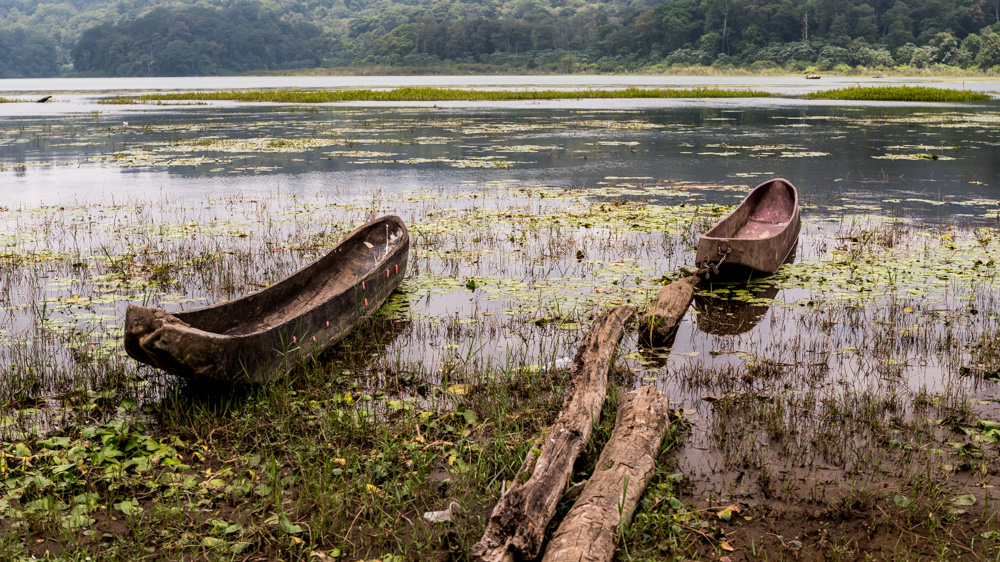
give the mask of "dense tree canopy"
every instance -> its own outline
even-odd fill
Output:
[[[203,74],[301,67],[381,64],[417,67],[457,63],[487,64],[512,69],[612,71],[653,64],[779,67],[790,69],[848,67],[930,66],[938,64],[979,68],[1000,66],[1000,0],[273,0],[237,3],[221,0],[69,0],[40,3],[36,0],[0,0],[0,73],[6,76],[49,75],[68,70],[107,75],[150,75]]]
[[[319,28],[309,23],[283,21],[274,11],[264,11],[258,3],[241,3],[225,9],[191,8],[175,11],[159,8],[140,18],[113,26],[107,24],[91,28],[84,32],[71,52],[74,68],[78,71],[120,76],[165,75],[196,75],[315,66],[321,62],[313,56],[323,51],[323,41]]]
[[[60,59],[58,47],[52,37],[20,26],[0,28],[0,78],[12,78],[50,76],[58,74],[60,70]]]

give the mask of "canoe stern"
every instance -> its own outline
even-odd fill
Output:
[[[177,375],[195,378],[227,379],[231,370],[233,357],[226,353],[224,338],[192,327],[176,317],[162,310],[130,304],[126,312],[124,335],[124,346],[128,355],[140,361]]]

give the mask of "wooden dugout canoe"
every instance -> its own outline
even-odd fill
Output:
[[[131,357],[179,376],[257,382],[278,376],[289,367],[339,342],[361,321],[375,312],[402,281],[407,265],[409,242],[408,230],[400,218],[389,215],[361,226],[325,255],[265,289],[227,302],[183,312],[169,313],[159,309],[134,305],[127,307],[123,345]]]
[[[778,178],[763,183],[754,188],[739,206],[730,214],[701,236],[697,249],[696,265],[703,268],[707,263],[716,264],[725,256],[719,268],[723,275],[729,277],[754,274],[773,274],[792,252],[796,245],[801,226],[798,195],[795,187],[787,180]]]

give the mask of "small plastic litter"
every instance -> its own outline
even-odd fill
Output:
[[[423,513],[423,518],[428,521],[438,523],[452,522],[453,513],[453,509],[456,508],[462,509],[459,503],[453,501],[449,505],[447,509],[442,511],[431,511]]]

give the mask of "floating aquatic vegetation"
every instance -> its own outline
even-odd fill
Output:
[[[940,155],[933,153],[914,153],[910,154],[888,153],[881,155],[873,155],[872,159],[897,160],[931,160],[929,161],[940,160],[944,161],[956,159],[953,157]]]
[[[799,151],[795,152],[787,151],[783,151],[777,156],[784,158],[810,158],[830,156],[830,153],[818,151]]]
[[[353,150],[341,150],[335,151],[324,152],[323,155],[333,158],[339,157],[360,158],[386,158],[398,156],[398,153],[377,151]]]
[[[483,157],[471,157],[456,159],[443,157],[433,158],[417,158],[395,159],[390,160],[381,158],[373,159],[366,159],[364,158],[352,161],[355,164],[399,164],[408,165],[441,164],[455,168],[501,168],[505,169],[518,162],[508,160],[502,156],[485,156]]]
[[[565,148],[557,145],[523,145],[503,146],[496,146],[489,147],[489,149],[499,152],[535,152],[544,151],[561,150]]]

